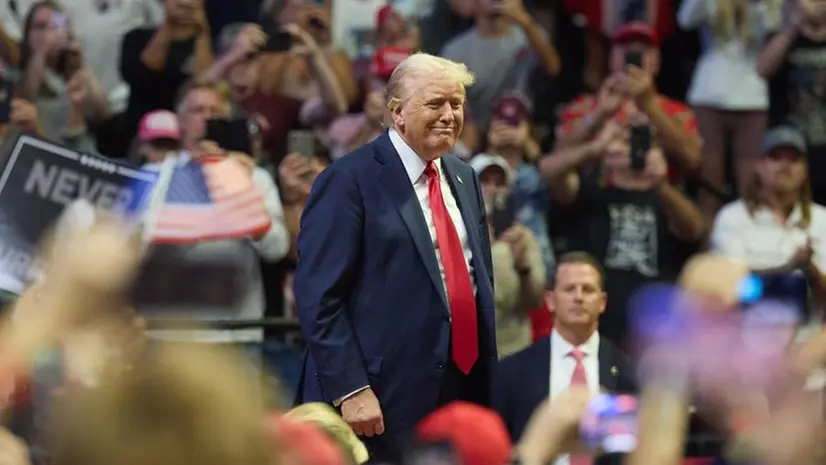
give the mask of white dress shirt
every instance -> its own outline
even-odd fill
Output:
[[[433,211],[430,205],[427,177],[424,173],[427,163],[420,157],[415,152],[401,137],[395,130],[391,129],[388,136],[399,155],[413,187],[423,213],[431,238],[443,285],[445,285],[445,273],[441,257],[437,245],[437,237],[433,215]],[[434,163],[439,173],[441,190],[444,202],[462,245],[464,253],[475,294],[476,287],[471,260],[472,256],[468,241],[467,231],[462,218],[462,214],[450,188],[443,169],[441,159],[436,159]]]
[[[412,185],[418,201],[422,210],[431,239],[445,293],[447,295],[444,266],[438,248],[437,235],[428,191],[427,177],[424,173],[427,164],[402,138],[394,129],[389,129],[389,137],[392,144],[399,156]],[[469,245],[467,230],[463,221],[462,215],[444,172],[441,159],[436,159],[434,163],[439,173],[441,192],[447,210],[462,246],[473,288],[476,293],[476,284],[471,261],[472,255]],[[337,406],[344,400],[369,387],[365,386],[336,400],[333,404]]]
[[[584,354],[582,361],[586,374],[589,390],[596,395],[600,390],[598,350],[600,342],[599,332],[595,332],[586,342],[578,347],[575,347],[560,336],[554,328],[550,337],[550,366],[549,397],[553,399],[569,388],[576,365],[576,360],[569,354],[576,348],[580,349]],[[560,455],[555,462],[555,465],[569,465],[569,455]]]

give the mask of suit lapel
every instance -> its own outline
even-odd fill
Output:
[[[475,220],[471,207],[474,203],[473,195],[476,193],[472,188],[473,179],[463,179],[459,173],[459,169],[456,163],[461,163],[458,159],[454,157],[447,156],[442,158],[442,166],[447,180],[461,214],[468,238],[468,244],[471,250],[473,267],[476,278],[477,290],[481,289],[481,282],[487,279],[478,236],[479,226]],[[476,292],[478,296],[482,292]]]
[[[615,392],[618,384],[619,370],[615,362],[609,343],[602,338],[599,343],[598,356],[599,368],[600,386],[609,392]]]
[[[392,144],[386,131],[376,141],[379,149],[374,158],[383,165],[381,171],[382,183],[411,235],[419,255],[427,271],[443,302],[443,310],[449,318],[448,305],[429,231],[427,227],[423,213],[407,173],[398,154]]]

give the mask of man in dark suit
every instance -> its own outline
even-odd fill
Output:
[[[340,407],[343,418],[363,437],[374,460],[397,459],[418,421],[442,404],[459,399],[490,406],[491,372],[496,362],[490,241],[479,183],[470,166],[448,153],[462,130],[465,89],[474,79],[464,65],[422,53],[411,55],[396,68],[387,85],[387,103],[393,127],[371,143],[339,159],[318,176],[304,210],[298,242],[298,264],[294,279],[297,312],[308,348],[299,400],[303,402],[322,401]]]
[[[599,263],[586,252],[571,252],[558,258],[550,309],[555,313],[554,328],[550,336],[501,361],[497,372],[495,392],[495,408],[502,415],[514,442],[518,441],[535,408],[549,397],[553,398],[572,386],[586,387],[596,394],[600,391],[630,393],[637,393],[634,369],[620,350],[606,339],[600,337],[597,327],[599,316],[605,311],[606,295],[603,290],[603,275]],[[561,457],[556,465],[569,465],[569,458]],[[570,460],[572,465],[581,461]]]

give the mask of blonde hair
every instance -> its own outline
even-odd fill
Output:
[[[445,81],[466,87],[472,86],[476,78],[468,69],[466,65],[440,57],[420,52],[417,52],[404,59],[394,70],[387,84],[385,98],[387,109],[393,112],[404,102],[409,99],[412,93],[410,86],[410,81],[420,78],[426,79],[431,82],[436,81]]]
[[[250,364],[235,350],[203,344],[157,342],[146,356],[135,364],[132,369],[115,375],[95,389],[70,391],[69,396],[58,413],[53,464],[58,465],[223,465],[233,464],[256,465],[275,465],[279,463],[278,455],[273,453],[271,441],[277,439],[268,436],[264,426],[265,404],[261,384]]]

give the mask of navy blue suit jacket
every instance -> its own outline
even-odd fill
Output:
[[[549,397],[551,337],[547,337],[502,360],[497,371],[494,406],[505,422],[515,444],[519,440],[534,410]],[[600,386],[609,392],[636,394],[638,390],[633,367],[621,351],[604,337],[599,340],[598,358]]]
[[[298,316],[308,349],[299,402],[323,401],[329,403],[369,384],[379,398],[387,430],[380,440],[397,451],[419,421],[438,406],[446,366],[450,361],[450,326],[448,305],[433,246],[422,210],[401,160],[386,132],[377,139],[338,160],[323,171],[315,181],[303,214],[298,242],[298,263],[295,275],[295,298]],[[496,360],[491,254],[485,209],[477,177],[467,164],[453,155],[442,156],[442,166],[460,210],[467,230],[477,291],[476,295],[480,355],[474,370],[483,370],[488,397]]]

